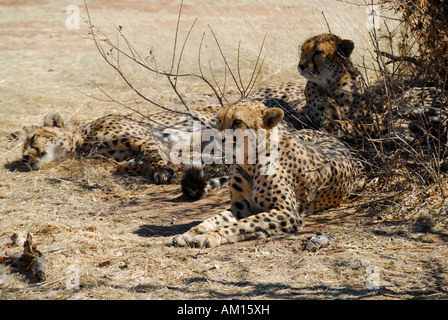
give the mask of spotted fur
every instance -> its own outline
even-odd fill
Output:
[[[355,138],[366,137],[376,138],[389,135],[396,135],[411,145],[423,142],[421,138],[431,131],[435,133],[446,132],[448,123],[448,115],[441,106],[446,103],[441,90],[430,87],[422,87],[406,88],[401,95],[397,92],[392,111],[383,112],[384,107],[380,106],[377,111],[373,109],[374,101],[380,98],[369,94],[360,73],[352,64],[350,57],[354,49],[353,41],[341,38],[333,34],[320,34],[305,41],[301,47],[301,54],[298,67],[300,74],[308,80],[305,89],[306,107],[302,109],[308,116],[314,126],[338,137],[351,141]]]

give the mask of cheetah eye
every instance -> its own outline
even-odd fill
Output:
[[[43,158],[41,157],[45,156],[46,152],[44,151],[41,152],[38,148],[34,147],[33,147],[36,151],[37,156],[40,158]]]
[[[242,120],[236,119],[233,121],[232,127],[234,127],[239,126],[242,122]]]
[[[317,55],[319,55],[323,53],[325,52],[321,50],[316,50],[314,53],[315,57]]]

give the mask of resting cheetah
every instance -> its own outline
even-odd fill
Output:
[[[349,58],[354,48],[353,41],[341,38],[332,34],[320,34],[305,41],[301,47],[301,54],[298,66],[299,73],[308,80],[305,89],[305,93],[309,117],[313,124],[324,131],[342,137],[348,132],[353,132],[354,128],[358,127],[364,123],[369,124],[373,123],[372,115],[368,107],[365,90],[360,72],[353,66]]]
[[[323,34],[309,39],[302,46],[302,52],[299,65],[299,71],[308,81],[306,86],[299,81],[259,88],[250,93],[249,98],[264,103],[268,108],[279,107],[284,111],[285,117],[284,122],[292,128],[299,129],[316,128],[335,135],[340,138],[346,138],[346,131],[353,132],[351,122],[359,123],[368,118],[368,123],[372,123],[365,102],[360,75],[348,59],[354,47],[353,41],[345,40],[333,35]],[[183,180],[182,186],[186,193],[190,194],[195,198],[199,198],[205,193],[201,191],[202,186],[207,184],[202,179],[203,173],[199,170],[190,169],[186,173],[187,178]]]
[[[243,147],[237,143],[233,144],[234,152],[230,183],[231,201],[230,208],[207,220],[183,234],[171,239],[170,244],[178,246],[213,247],[257,237],[298,231],[302,223],[301,214],[307,211],[316,211],[336,206],[342,202],[351,191],[363,187],[362,179],[358,179],[360,167],[347,148],[333,136],[317,131],[306,129],[305,130],[281,133],[277,143],[272,147],[278,147],[278,158],[268,162],[271,152],[266,152],[264,157],[259,157],[254,165],[247,161],[236,163],[237,152],[242,152],[244,160],[248,160],[247,137]],[[267,137],[264,151],[271,150],[270,137],[283,118],[284,112],[279,108],[268,108],[260,102],[243,100],[226,106],[218,114],[217,127],[225,138],[227,129],[253,129],[257,133],[266,129]],[[274,165],[273,171],[268,173],[262,171],[270,164]]]
[[[34,128],[28,132],[23,148],[23,162],[32,170],[40,169],[46,163],[77,154],[88,155],[100,155],[118,161],[117,167],[118,173],[130,173],[148,176],[157,183],[162,184],[172,182],[174,171],[167,163],[167,157],[159,148],[178,142],[176,136],[185,135],[184,133],[192,130],[191,117],[181,114],[174,114],[167,120],[166,113],[159,113],[152,117],[151,126],[148,119],[117,115],[107,115],[99,118],[85,125],[73,128],[66,128],[59,114],[53,113],[46,116],[42,127]],[[210,106],[197,110],[196,115],[206,124],[210,121],[212,112],[209,110],[217,111]]]
[[[350,60],[350,56],[354,49],[353,41],[341,38],[332,34],[320,34],[305,41],[301,46],[301,54],[298,66],[299,73],[308,80],[305,88],[306,106],[300,110],[308,117],[312,125],[328,133],[350,140],[355,136],[362,136],[376,138],[391,130],[409,142],[416,142],[430,130],[437,131],[442,127],[445,132],[447,125],[447,116],[441,105],[446,103],[441,90],[430,87],[413,87],[396,96],[393,106],[393,114],[377,113],[374,107],[374,96],[370,94],[365,85],[360,72],[355,68]]]

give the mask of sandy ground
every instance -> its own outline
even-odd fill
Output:
[[[24,1],[2,0],[0,8],[0,256],[22,249],[11,245],[10,235],[32,233],[38,248],[46,253],[47,281],[39,283],[27,273],[0,264],[0,299],[414,299],[439,299],[448,297],[446,206],[438,190],[412,190],[400,194],[400,204],[393,198],[380,200],[376,197],[356,199],[338,209],[307,218],[305,227],[300,234],[234,244],[210,250],[166,247],[163,243],[171,236],[185,231],[198,222],[226,208],[229,202],[227,190],[216,191],[198,202],[185,202],[177,185],[155,186],[139,178],[113,175],[112,166],[96,160],[66,160],[35,172],[16,172],[7,165],[20,158],[23,137],[20,133],[21,127],[40,124],[45,113],[58,110],[69,124],[87,121],[108,113],[129,113],[120,105],[98,100],[104,98],[98,86],[119,101],[149,113],[153,108],[136,97],[116,73],[102,60],[91,41],[87,39],[86,14],[82,1]],[[222,79],[222,64],[208,25],[215,31],[227,56],[235,58],[239,40],[246,58],[241,61],[242,70],[248,69],[255,59],[263,37],[267,33],[265,49],[266,58],[259,85],[299,79],[296,69],[298,54],[297,45],[308,37],[329,30],[323,12],[333,33],[356,41],[354,59],[359,64],[370,59],[365,7],[334,1],[207,1],[185,1],[178,37],[183,40],[194,19],[198,19],[185,50],[181,68],[183,72],[196,71],[198,45],[205,30],[203,60],[213,66],[218,78]],[[115,37],[114,26],[122,26],[125,35],[143,55],[153,53],[161,69],[169,70],[179,7],[178,1],[88,1],[92,22],[111,37]],[[130,65],[124,67],[131,79],[149,96],[167,105],[180,106],[166,79],[150,75]],[[211,99],[209,90],[201,83],[183,80],[181,90],[191,107],[203,105]],[[303,251],[305,240],[320,230],[336,237],[330,246],[316,252]],[[79,29],[69,30],[66,25],[68,5],[79,6],[81,20]],[[372,181],[369,190],[373,190],[377,181]]]

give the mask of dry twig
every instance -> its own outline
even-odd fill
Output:
[[[43,261],[43,255],[36,247],[32,242],[32,236],[28,232],[26,240],[23,245],[24,249],[22,254],[16,254],[8,255],[0,260],[0,262],[10,265],[13,267],[18,268],[24,269],[33,273],[39,281],[45,281],[46,275],[45,265]]]

